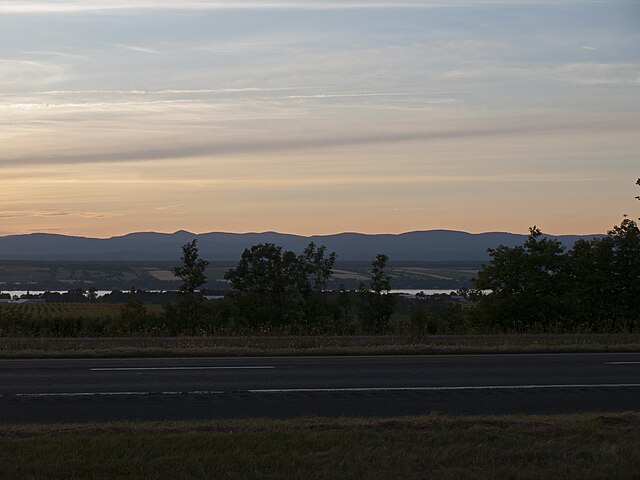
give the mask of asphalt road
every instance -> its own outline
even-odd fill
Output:
[[[287,357],[237,358],[26,360],[0,360],[0,423],[61,422],[269,417],[286,418],[305,416],[401,416],[437,412],[461,414],[547,413],[640,410],[640,358],[639,354],[473,355],[455,356]]]

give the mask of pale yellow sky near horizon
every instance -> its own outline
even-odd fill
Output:
[[[353,2],[350,7],[308,2],[244,2],[212,8],[201,2],[132,4],[118,0],[98,3],[81,0],[23,1],[15,1],[0,19],[0,235],[42,232],[104,237],[139,231],[245,232],[270,231],[307,235],[345,232],[388,233],[435,229],[524,232],[534,224],[552,235],[604,233],[627,214],[636,219],[640,214],[636,181],[640,173],[640,7],[629,2],[573,2],[568,6],[544,2],[454,2],[448,7],[436,2]]]

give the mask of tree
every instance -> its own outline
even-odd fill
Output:
[[[523,330],[540,329],[551,331],[570,328],[574,329],[609,332],[620,331],[634,331],[640,324],[640,230],[637,223],[625,215],[621,223],[608,231],[606,237],[577,241],[566,254],[558,241],[541,238],[541,231],[534,226],[525,244],[511,248],[504,246],[489,250],[491,261],[479,271],[473,282],[478,290],[472,294],[476,304],[476,316],[494,328]],[[481,290],[491,290],[489,294],[482,294]],[[640,179],[635,183],[640,186]]]
[[[282,247],[269,243],[255,245],[243,252],[241,259],[236,268],[230,270],[224,275],[235,292],[230,298],[243,320],[249,323],[250,328],[267,328],[288,329],[304,326],[309,330],[315,319],[323,317],[326,307],[322,293],[331,274],[336,257],[335,252],[326,257],[326,246],[316,247],[312,241],[299,256],[291,251],[283,251]]]
[[[209,262],[200,258],[197,243],[197,239],[194,240],[182,246],[182,258],[181,256],[182,265],[173,269],[173,273],[178,277],[182,279],[183,283],[179,291],[184,294],[194,294],[198,288],[207,282],[207,278],[205,272]]]
[[[183,282],[179,290],[181,294],[181,301],[178,307],[178,314],[184,317],[190,324],[201,314],[203,296],[196,290],[207,282],[207,278],[205,272],[209,262],[200,258],[197,243],[197,239],[194,240],[182,246],[182,265],[173,269],[175,276],[181,278]]]
[[[371,271],[371,290],[378,295],[388,293],[391,288],[391,276],[385,271],[389,258],[383,254],[378,254],[372,263],[370,273]]]
[[[478,292],[473,296],[479,304],[479,313],[486,315],[486,320],[494,327],[506,329],[528,330],[534,328],[548,328],[551,322],[561,319],[564,305],[562,299],[566,287],[565,276],[565,266],[566,258],[562,244],[557,240],[542,238],[542,232],[535,226],[530,228],[530,234],[522,246],[509,247],[502,245],[495,249],[488,249],[491,261],[481,269],[473,280],[475,287],[479,290],[490,290],[491,294],[483,295]]]
[[[359,316],[362,322],[364,330],[369,333],[383,333],[389,328],[389,322],[395,306],[395,297],[389,293],[391,286],[391,277],[387,272],[387,268],[388,256],[379,253],[371,265],[370,272],[371,278],[370,285],[368,289],[362,283],[359,289],[359,294],[361,299],[359,312]]]
[[[608,330],[612,327],[609,320],[615,317],[616,306],[614,281],[615,277],[615,257],[613,239],[608,236],[603,238],[583,239],[578,240],[567,254],[567,271],[570,290],[566,300],[572,307],[572,313],[575,318],[575,323],[580,323],[592,330],[597,331]]]
[[[229,281],[232,288],[240,292],[249,292],[271,294],[294,293],[305,291],[310,289],[305,271],[302,267],[300,260],[292,251],[283,252],[281,247],[271,243],[253,245],[250,249],[245,249],[236,268],[229,270],[225,275],[225,279]]]
[[[326,246],[316,247],[313,241],[305,248],[300,258],[303,263],[311,282],[312,287],[315,291],[320,292],[326,289],[329,280],[331,276],[336,259],[336,254],[334,251],[325,259],[326,250]]]
[[[631,330],[636,322],[640,324],[640,230],[636,222],[628,218],[624,218],[619,226],[615,226],[612,230],[608,232],[608,236],[612,239],[614,256],[613,263],[614,273],[612,287],[615,293],[617,307],[614,321],[623,323],[626,330]],[[622,325],[615,325],[619,328]]]

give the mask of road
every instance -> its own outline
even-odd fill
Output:
[[[66,422],[267,417],[286,418],[305,416],[402,416],[436,412],[460,414],[544,413],[640,410],[640,354],[463,355],[421,356],[208,358],[147,359],[0,360],[0,423]]]

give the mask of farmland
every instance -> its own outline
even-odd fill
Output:
[[[172,269],[180,262],[82,262],[60,261],[43,262],[29,261],[0,261],[0,290],[67,290],[77,288],[105,290],[129,290],[133,287],[145,289],[167,290],[179,288],[180,282],[173,274]],[[391,263],[394,288],[421,289],[441,288],[452,289],[471,286],[470,281],[480,266],[480,262],[398,262]],[[360,282],[368,280],[370,266],[369,262],[337,262],[334,274],[329,283],[329,288],[336,289],[342,284],[348,288],[357,288]],[[230,269],[236,266],[236,262],[211,262],[206,271],[208,279],[207,288],[216,289],[225,289],[229,287],[223,276]]]
[[[120,309],[119,304],[93,303],[38,303],[16,304],[0,304],[0,319],[11,317],[46,319],[79,318],[83,318],[92,319],[118,316]]]

